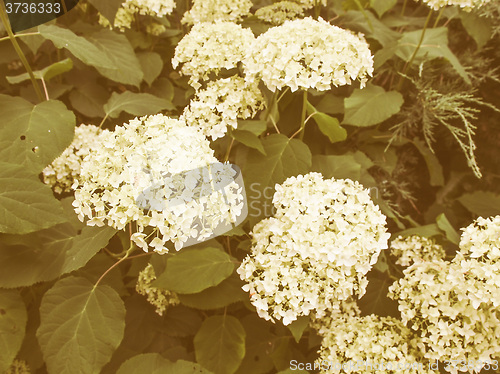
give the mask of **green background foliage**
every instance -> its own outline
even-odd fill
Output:
[[[287,327],[258,318],[235,268],[250,251],[252,226],[273,214],[272,199],[276,184],[290,177],[316,170],[328,178],[349,178],[363,183],[388,219],[389,230],[393,236],[416,234],[437,239],[453,258],[460,236],[460,229],[479,216],[500,215],[500,116],[493,106],[500,102],[500,80],[496,70],[500,63],[500,24],[498,8],[491,6],[468,13],[452,7],[434,13],[416,54],[429,8],[411,0],[329,0],[327,5],[309,11],[308,15],[318,15],[336,25],[365,35],[374,56],[375,72],[363,90],[356,84],[320,92],[280,91],[278,96],[261,86],[268,107],[252,119],[239,122],[238,129],[211,143],[219,160],[228,160],[242,168],[250,215],[237,229],[204,243],[162,256],[135,250],[129,258],[121,260],[130,245],[130,229],[119,232],[109,227],[89,227],[79,221],[72,208],[73,194],[57,195],[41,181],[40,172],[71,144],[76,124],[89,123],[111,130],[136,116],[160,113],[178,117],[195,92],[171,65],[175,46],[190,29],[179,22],[190,2],[178,1],[175,13],[158,21],[165,25],[165,32],[154,36],[145,31],[152,18],[140,15],[131,30],[111,30],[98,24],[99,11],[112,22],[122,0],[84,0],[65,17],[17,34],[15,38],[33,73],[32,81],[13,44],[0,26],[0,373],[5,373],[16,358],[25,361],[36,374],[131,374],[135,373],[204,374],[242,374],[307,373],[290,369],[290,361],[314,362],[321,342],[305,316]],[[385,252],[369,274],[367,294],[357,302],[363,313],[398,317],[397,303],[387,298],[387,289],[402,271]],[[158,276],[154,286],[177,293],[181,304],[169,307],[162,317],[135,290],[138,274],[150,262]],[[453,128],[472,129],[476,152],[471,156],[453,133]],[[241,23],[253,30],[256,36],[271,26],[250,16]],[[474,156],[484,177],[479,180],[470,167]],[[462,104],[471,109],[475,116],[460,120]],[[256,0],[252,11],[271,2]]]

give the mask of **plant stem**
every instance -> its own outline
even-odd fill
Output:
[[[444,7],[442,7],[439,12],[437,17],[433,25],[433,28],[436,28],[444,10]]]
[[[20,59],[28,73],[32,82],[34,89],[39,100],[42,102],[44,101],[44,97],[36,80],[32,70],[20,46],[15,37],[11,28],[5,8],[3,3],[0,3],[0,17],[5,29],[6,29],[9,38]]]
[[[409,67],[413,62],[422,44],[428,24],[432,15],[432,9],[430,9],[427,17],[418,43],[413,53],[410,58],[405,65],[403,69],[402,74],[399,79],[397,89],[397,91],[400,91],[405,78],[404,76],[406,73]]]
[[[404,0],[401,12],[401,16],[404,16],[405,8],[406,10],[407,0]]]
[[[305,121],[307,106],[307,90],[306,88],[303,92],[303,99],[301,117],[301,126],[300,130],[301,132],[299,138],[302,140],[304,136],[305,130]]]
[[[14,37],[16,38],[25,36],[29,36],[40,35],[40,33],[38,32],[33,32],[31,33],[15,34]],[[7,40],[10,40],[10,36],[7,36],[0,38],[0,42]]]
[[[135,249],[135,247],[132,243],[131,245],[123,257],[105,271],[97,281],[95,285],[94,284],[94,288],[98,286],[98,285],[105,276],[114,268],[127,259],[130,255]]]

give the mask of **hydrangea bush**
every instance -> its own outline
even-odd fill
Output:
[[[249,374],[411,372],[426,373],[499,373],[500,367],[500,139],[498,135],[500,91],[500,9],[495,1],[207,0],[81,0],[65,15],[28,30],[13,32],[11,2],[0,2],[0,323],[0,372],[26,374],[117,374],[150,373]]]

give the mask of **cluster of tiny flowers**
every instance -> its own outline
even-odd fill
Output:
[[[489,3],[492,0],[424,0],[424,4],[425,3],[430,7],[435,10],[439,10],[441,8],[448,6],[458,6],[464,10],[468,12],[476,8],[479,8]]]
[[[373,73],[373,59],[368,45],[362,36],[356,35],[351,32],[332,25],[322,19],[316,20],[308,16],[307,18],[287,21],[282,25],[271,28],[256,39],[246,56],[244,62],[245,72],[249,81],[259,76],[271,91],[287,86],[292,90],[313,88],[320,91],[329,90],[332,85],[339,86],[350,84],[352,80],[359,79],[363,88],[368,76]]]
[[[281,185],[277,185],[273,200],[276,213],[273,217],[265,219],[254,226],[251,254],[244,259],[237,272],[246,283],[243,289],[250,292],[250,301],[255,306],[260,317],[269,320],[282,320],[286,326],[299,316],[313,314],[318,318],[339,310],[341,302],[350,299],[353,295],[362,296],[366,290],[367,282],[365,275],[376,262],[380,251],[387,248],[387,242],[390,234],[386,233],[386,218],[371,200],[368,191],[358,183],[350,180],[324,179],[318,172],[289,178]]]
[[[493,264],[500,262],[500,216],[485,218],[479,218],[463,230],[460,243],[460,253],[465,256],[478,260],[484,263]]]
[[[174,0],[125,0],[117,11],[113,25],[102,15],[100,15],[99,22],[102,26],[115,28],[122,30],[130,28],[135,19],[136,14],[155,16],[160,18],[166,15],[171,14],[176,5]],[[159,24],[155,24],[155,26],[149,30],[154,34],[159,34],[166,29]]]
[[[483,264],[475,261],[448,262],[440,260],[432,262],[418,262],[404,270],[404,277],[389,288],[389,296],[398,301],[403,323],[419,333],[419,347],[428,360],[460,360],[466,357],[469,361],[484,362],[500,354],[500,315],[498,311],[500,304],[500,272],[490,274]],[[451,368],[455,373],[457,368]]]
[[[97,145],[99,140],[98,136],[101,131],[98,127],[91,125],[81,125],[75,128],[75,136],[70,146],[56,159],[42,171],[43,178],[45,183],[52,186],[53,190],[57,193],[70,192],[75,179],[80,175],[81,164],[84,158],[89,152],[93,148]]]
[[[140,294],[146,297],[148,302],[152,305],[156,307],[156,313],[162,316],[166,309],[170,306],[178,305],[180,302],[176,293],[171,291],[160,289],[151,285],[156,279],[156,275],[152,265],[148,264],[139,274],[138,280],[136,286],[136,291]]]
[[[243,16],[249,15],[249,11],[253,4],[251,0],[194,0],[191,10],[185,13],[181,21],[183,23],[191,25],[204,22],[226,21],[235,22],[241,21]]]
[[[264,99],[257,83],[246,83],[243,78],[236,76],[209,82],[206,88],[198,91],[187,107],[185,108],[181,118],[185,120],[188,125],[193,126],[197,126],[206,136],[210,136],[214,140],[224,136],[228,127],[237,128],[237,120],[252,117],[260,110],[264,108]]]
[[[30,368],[25,361],[17,359],[15,359],[9,368],[5,373],[6,374],[30,374],[31,372]]]
[[[427,366],[422,363],[421,356],[417,347],[417,339],[413,332],[403,325],[401,321],[391,317],[382,317],[374,315],[362,316],[348,316],[330,319],[328,324],[322,331],[322,342],[317,362],[322,374],[337,374],[342,372],[371,373],[378,370],[382,372],[393,373],[401,373],[405,365],[412,364],[416,373],[434,373]]]
[[[87,225],[102,226],[106,224],[120,230],[133,221],[138,229],[131,237],[135,244],[145,251],[150,247],[160,254],[168,252],[165,243],[170,240],[174,242],[176,250],[182,248],[183,244],[192,238],[202,241],[210,237],[219,225],[233,223],[241,213],[244,199],[241,188],[234,182],[227,184],[221,189],[205,191],[211,187],[212,176],[205,172],[209,166],[218,164],[207,139],[197,128],[187,126],[184,122],[160,114],[133,120],[123,126],[117,126],[113,132],[104,130],[99,137],[99,146],[91,150],[82,163],[80,176],[73,186],[75,190],[74,210],[82,221],[88,216]],[[229,167],[220,173],[235,173]],[[225,179],[231,180],[232,174]]]
[[[304,9],[308,9],[312,8],[316,5],[321,5],[326,6],[327,4],[327,0],[290,0],[293,1],[293,2],[298,4]]]
[[[416,262],[420,262],[440,260],[445,257],[445,253],[444,249],[441,245],[436,244],[434,240],[416,235],[412,236],[406,237],[399,236],[390,243],[391,255],[398,257],[396,264],[406,267]]]
[[[279,25],[283,24],[286,20],[290,20],[298,18],[302,18],[304,15],[304,8],[300,5],[296,3],[289,1],[282,1],[263,7],[259,9],[255,12],[255,16],[261,20],[265,22],[269,23],[273,25]]]
[[[210,73],[218,73],[222,69],[229,69],[236,68],[238,63],[242,61],[246,52],[250,47],[254,39],[252,31],[232,22],[218,21],[214,23],[201,23],[195,24],[189,33],[183,37],[176,47],[174,56],[172,60],[172,64],[175,69],[179,64],[183,64],[179,72],[184,75],[191,75],[189,83],[197,90],[201,85],[198,81],[208,79]]]

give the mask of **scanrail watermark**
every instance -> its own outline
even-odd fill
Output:
[[[328,360],[319,360],[312,362],[300,362],[296,360],[291,360],[289,364],[292,371],[299,370],[317,370],[352,373],[360,370],[377,372],[388,371],[398,371],[403,372],[410,371],[421,372],[425,368],[429,370],[439,370],[439,366],[440,362],[436,360],[425,363],[419,362],[389,361],[351,360],[344,362],[335,362]],[[490,370],[488,369],[498,370],[498,360],[451,360],[442,362],[446,371],[453,369],[461,371],[469,371],[474,370],[479,371],[482,369]]]

